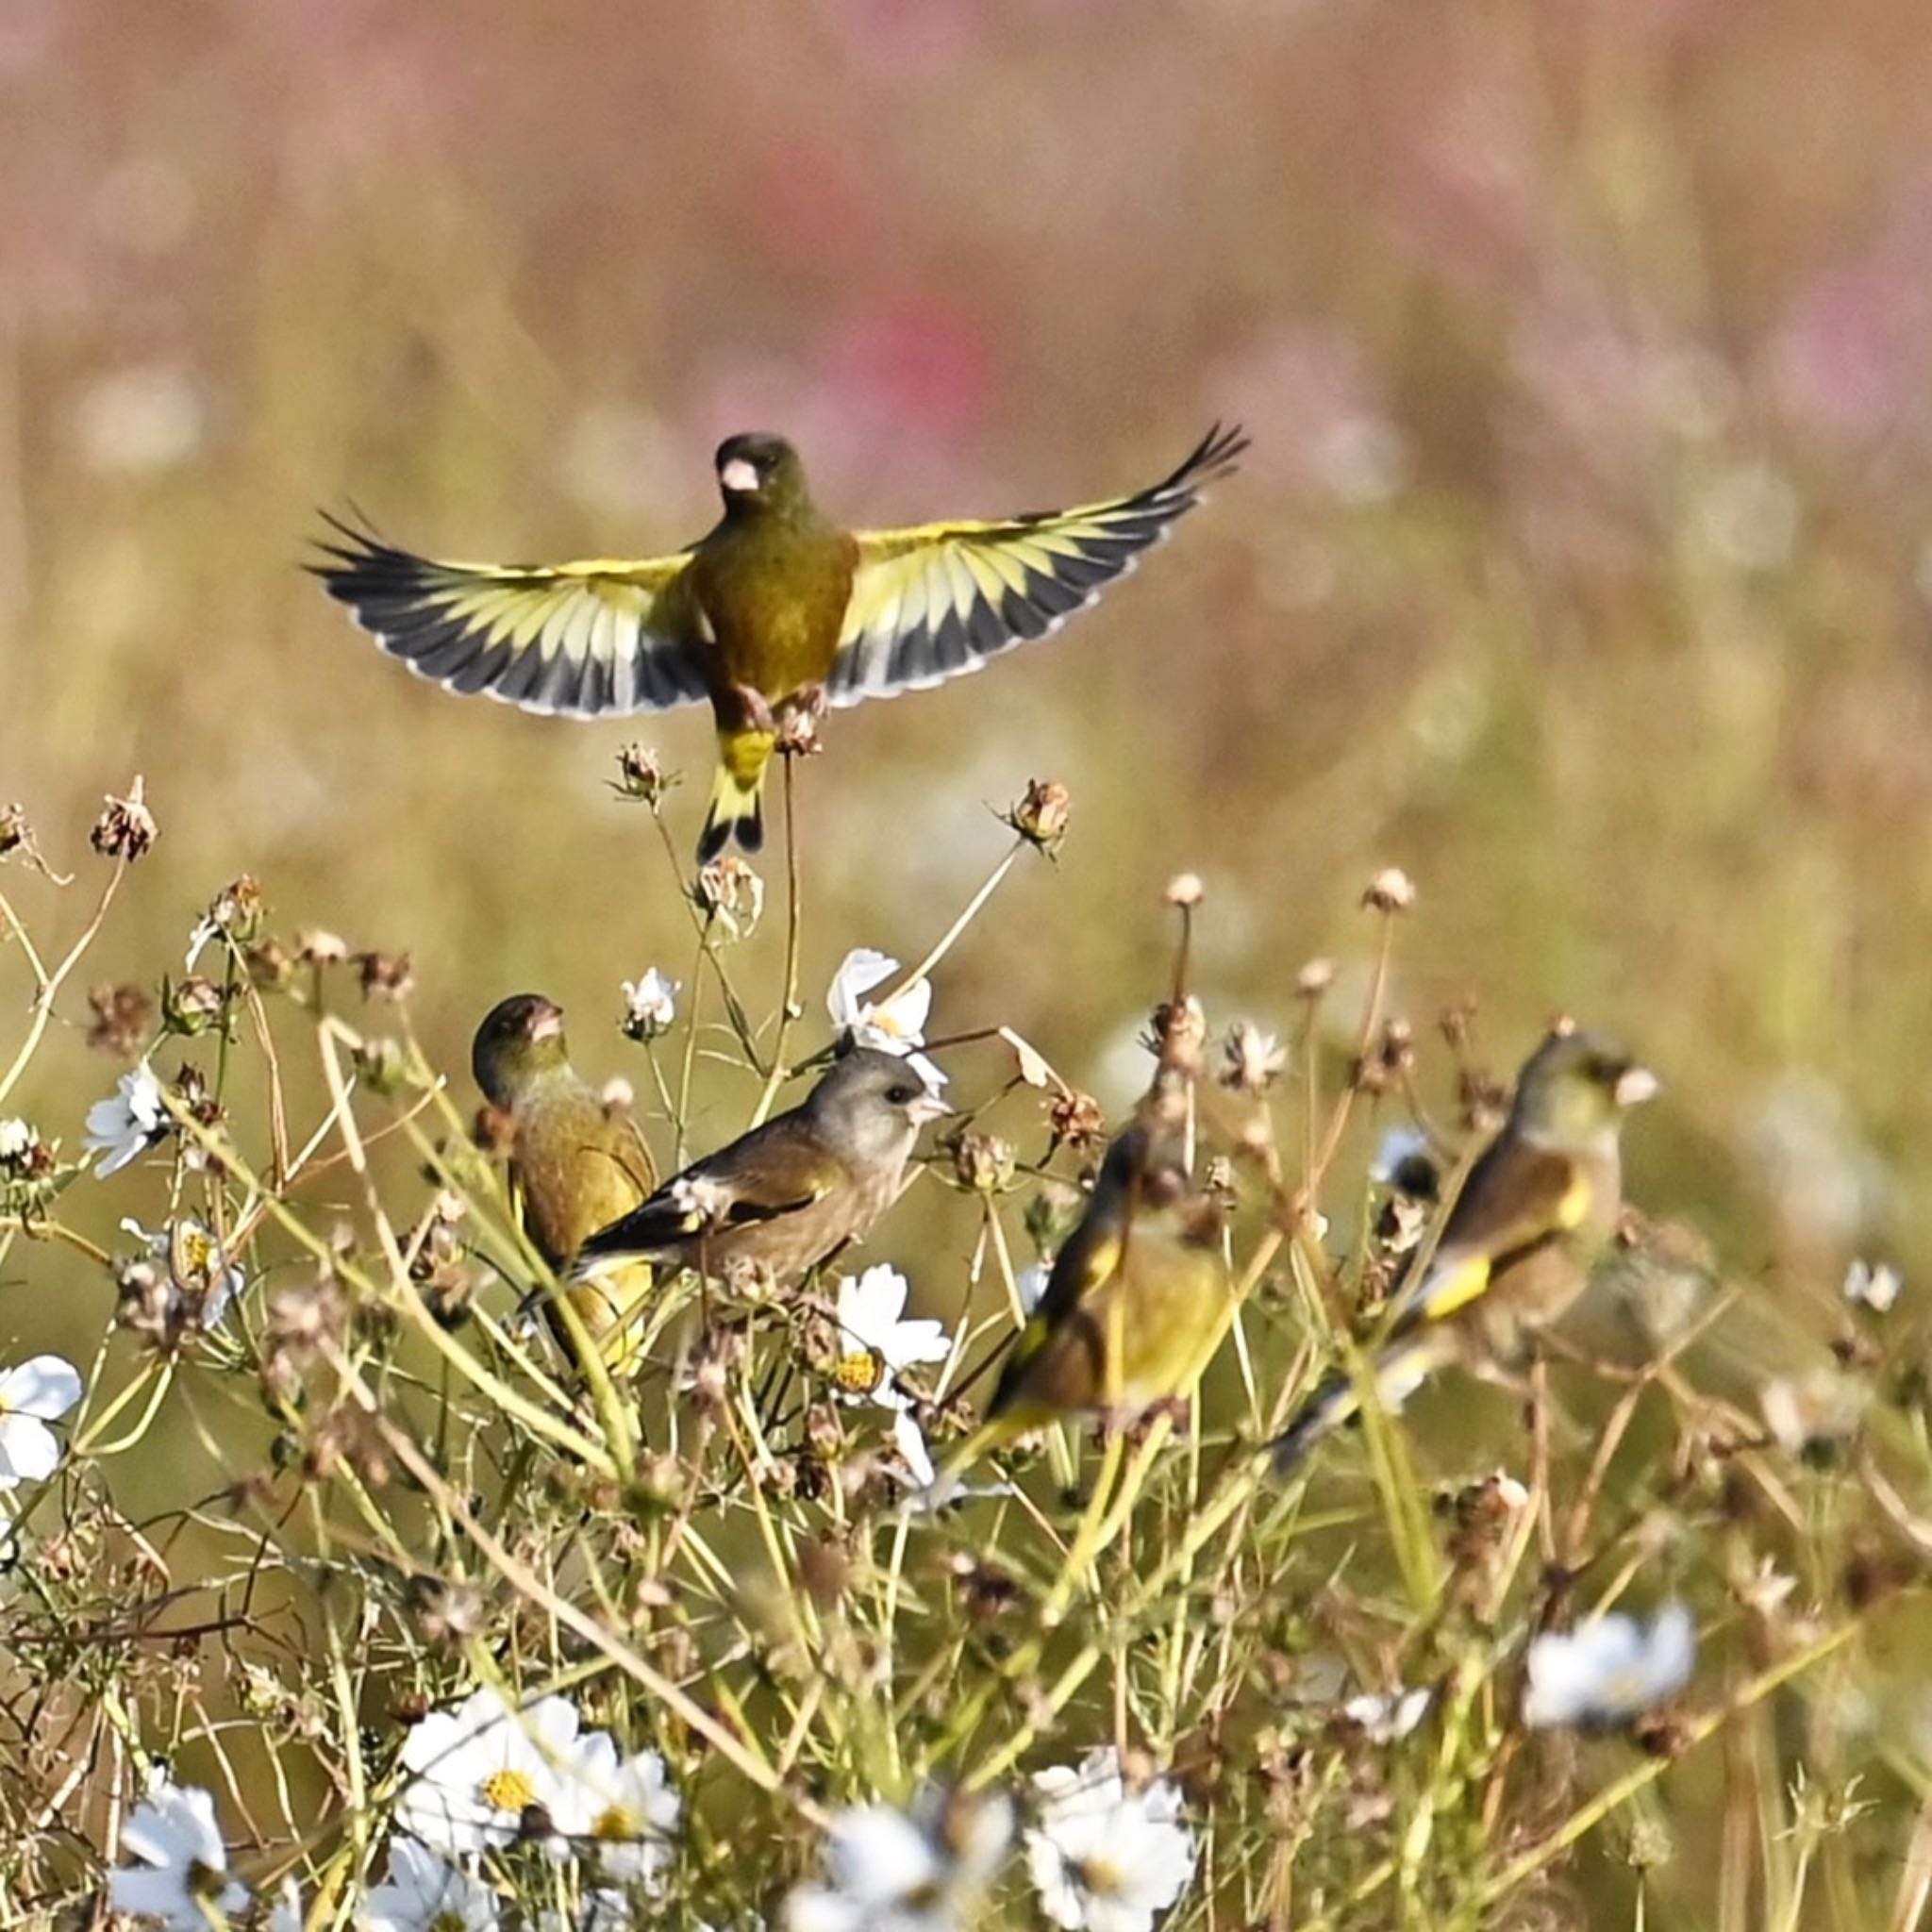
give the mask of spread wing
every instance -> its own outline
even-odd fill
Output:
[[[1027,514],[1000,522],[939,524],[894,531],[856,533],[858,560],[827,694],[836,707],[929,686],[973,670],[1022,641],[1048,635],[1121,576],[1198,501],[1203,485],[1231,470],[1247,442],[1240,428],[1216,425],[1171,476],[1136,494],[1066,510]]]
[[[1506,1134],[1495,1141],[1472,1169],[1427,1269],[1400,1287],[1391,1305],[1392,1327],[1396,1333],[1446,1317],[1485,1292],[1497,1273],[1574,1229],[1585,1220],[1591,1207],[1592,1184],[1584,1167],[1565,1155],[1525,1143]]]
[[[334,538],[320,544],[325,560],[308,566],[386,650],[422,675],[458,693],[481,692],[537,713],[592,717],[668,708],[706,695],[683,575],[689,553],[641,560],[588,560],[543,567],[435,561],[387,544],[372,533],[327,516]]]

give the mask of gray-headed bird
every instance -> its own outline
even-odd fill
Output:
[[[1620,1132],[1626,1110],[1656,1094],[1657,1080],[1621,1047],[1598,1035],[1559,1024],[1522,1068],[1510,1113],[1501,1130],[1474,1164],[1421,1271],[1411,1271],[1391,1298],[1384,1331],[1367,1371],[1383,1404],[1393,1409],[1428,1375],[1450,1364],[1519,1360],[1539,1332],[1557,1321],[1579,1297],[1616,1227],[1622,1194]],[[1277,1473],[1293,1468],[1317,1441],[1358,1412],[1362,1397],[1355,1376],[1330,1374],[1271,1448]]]
[[[548,1265],[560,1274],[572,1267],[588,1237],[647,1199],[656,1183],[656,1169],[640,1129],[628,1115],[610,1108],[571,1066],[560,1008],[541,994],[523,993],[502,1000],[486,1017],[473,1041],[472,1071],[486,1098],[512,1125],[509,1162],[515,1204],[530,1243]],[[633,1366],[653,1279],[648,1264],[611,1264],[560,1291],[613,1372]],[[546,1303],[546,1317],[566,1353],[576,1353],[570,1326],[553,1301]]]
[[[716,719],[720,762],[698,857],[713,858],[733,836],[749,851],[762,843],[762,779],[779,738],[779,715],[935,685],[1058,627],[1161,538],[1247,445],[1240,430],[1214,428],[1170,476],[1139,492],[1070,509],[877,531],[848,531],[816,508],[794,448],[774,434],[735,435],[714,456],[724,516],[705,538],[660,558],[525,565],[432,561],[335,520],[316,574],[387,651],[447,690],[486,693],[535,712],[607,717],[708,700]]]
[[[763,1266],[782,1280],[794,1279],[861,1238],[903,1190],[908,1163],[921,1126],[950,1112],[905,1058],[872,1049],[846,1049],[799,1105],[691,1165],[635,1208],[582,1243],[578,1270],[623,1259],[697,1267],[716,1276],[735,1262]]]

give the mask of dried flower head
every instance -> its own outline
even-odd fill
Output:
[[[1318,957],[1304,963],[1297,973],[1295,984],[1297,995],[1304,1000],[1312,1001],[1321,997],[1333,984],[1337,971],[1335,963],[1331,958]]]
[[[23,806],[16,802],[0,808],[0,858],[4,858],[15,851],[26,846],[32,836]]]
[[[1218,1077],[1223,1086],[1246,1095],[1258,1096],[1274,1085],[1286,1065],[1286,1052],[1277,1036],[1242,1020],[1233,1024],[1223,1041],[1222,1063]]]
[[[621,982],[625,1009],[620,1025],[626,1038],[641,1042],[657,1039],[671,1028],[676,1017],[676,1002],[682,986],[653,966],[636,982]]]
[[[295,938],[296,958],[301,963],[315,966],[324,966],[342,963],[352,956],[346,941],[334,932],[320,927],[297,930]]]
[[[1398,867],[1388,867],[1377,873],[1364,890],[1361,901],[1363,907],[1391,915],[1403,913],[1413,908],[1416,898],[1416,888],[1407,874]]]
[[[365,998],[378,997],[400,1002],[407,998],[413,987],[411,957],[408,952],[392,954],[371,950],[357,955],[361,990]]]
[[[756,929],[761,917],[765,900],[764,879],[740,856],[731,853],[700,867],[691,894],[694,905],[707,920],[721,924],[732,940],[747,939]]]
[[[1046,1104],[1052,1152],[1064,1145],[1077,1150],[1097,1145],[1106,1138],[1106,1118],[1099,1103],[1092,1095],[1070,1088],[1052,1096]]]
[[[91,844],[99,855],[131,863],[144,856],[160,833],[158,824],[145,804],[143,777],[136,774],[125,798],[107,794],[102,811],[91,833]]]
[[[973,1191],[990,1195],[1002,1191],[1012,1183],[1016,1169],[1016,1154],[1011,1142],[997,1135],[968,1131],[959,1135],[953,1148],[955,1172],[963,1186]]]
[[[1165,889],[1164,897],[1167,904],[1183,910],[1191,910],[1199,906],[1204,896],[1205,888],[1199,875],[1191,872],[1183,872],[1171,878]]]
[[[155,1001],[142,988],[130,983],[98,985],[89,991],[88,1001],[92,1017],[86,1038],[89,1047],[130,1058],[142,1049],[153,1023]]]
[[[1063,784],[1052,779],[1032,779],[1019,802],[1003,816],[1003,822],[1026,841],[1049,857],[1055,856],[1064,838],[1070,818],[1071,793]]]
[[[641,803],[655,811],[667,790],[679,781],[678,774],[664,771],[655,748],[634,741],[621,748],[617,755],[618,778],[612,788],[624,798]]]
[[[164,1024],[169,1032],[186,1037],[197,1036],[221,1018],[226,1001],[222,990],[201,974],[191,974],[177,984],[163,979],[161,1007]]]

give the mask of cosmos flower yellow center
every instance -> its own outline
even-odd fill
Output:
[[[1091,1897],[1105,1898],[1120,1895],[1125,1891],[1125,1875],[1116,1862],[1103,1855],[1094,1855],[1074,1863],[1079,1885]]]
[[[207,1279],[211,1274],[216,1253],[214,1241],[207,1231],[199,1228],[182,1227],[178,1232],[179,1273],[191,1279]]]
[[[625,1807],[620,1804],[610,1806],[597,1815],[592,1826],[592,1837],[603,1842],[629,1842],[644,1836],[643,1826]]]
[[[506,1768],[490,1774],[479,1786],[479,1796],[491,1810],[521,1814],[536,1801],[536,1790],[528,1774],[519,1769]]]
[[[874,1350],[856,1350],[840,1358],[833,1370],[832,1377],[838,1388],[846,1393],[861,1395],[873,1393],[885,1379],[886,1368],[883,1360]]]

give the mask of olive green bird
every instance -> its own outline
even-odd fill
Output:
[[[844,1051],[798,1107],[774,1117],[691,1167],[582,1244],[578,1272],[623,1259],[691,1267],[717,1276],[736,1262],[763,1266],[782,1280],[793,1280],[860,1239],[904,1189],[908,1162],[922,1125],[951,1111],[905,1059],[874,1049]]]
[[[1221,1205],[1194,1188],[1186,1164],[1186,1080],[1163,1074],[1134,1122],[1109,1146],[1082,1217],[1058,1253],[1041,1299],[1007,1357],[982,1426],[954,1463],[956,1468],[993,1446],[1065,1417],[1097,1414],[1123,1421],[1191,1391],[1224,1334],[1234,1307],[1233,1287],[1225,1265]]]
[[[522,993],[501,1001],[482,1021],[473,1041],[472,1073],[489,1103],[508,1118],[512,1129],[509,1161],[513,1193],[524,1230],[539,1255],[559,1275],[573,1266],[587,1238],[647,1199],[656,1185],[656,1167],[635,1121],[609,1108],[570,1064],[561,1008],[540,993]],[[612,1372],[633,1367],[642,1340],[640,1320],[650,1298],[654,1274],[646,1263],[607,1265],[559,1291]],[[565,1351],[575,1357],[576,1341],[554,1296],[545,1301],[545,1316]]]
[[[337,520],[314,572],[385,650],[458,693],[482,692],[535,712],[588,717],[619,715],[709,700],[718,730],[719,767],[698,856],[709,860],[734,837],[749,851],[762,843],[762,786],[784,710],[818,711],[936,684],[973,670],[1022,641],[1048,635],[1132,567],[1247,446],[1240,429],[1215,427],[1172,475],[1142,491],[1066,510],[877,531],[848,531],[816,508],[795,450],[774,434],[735,435],[714,456],[724,516],[705,538],[667,557],[528,565],[430,561]]]
[[[1620,1134],[1625,1111],[1657,1092],[1657,1079],[1619,1045],[1564,1024],[1554,1030],[1522,1069],[1507,1121],[1472,1168],[1422,1269],[1410,1271],[1391,1298],[1384,1331],[1364,1373],[1384,1407],[1394,1409],[1427,1377],[1446,1365],[1516,1361],[1578,1299],[1615,1229],[1622,1195]],[[1356,1376],[1340,1371],[1327,1377],[1271,1449],[1277,1474],[1292,1469],[1320,1440],[1359,1412],[1363,1392]]]

